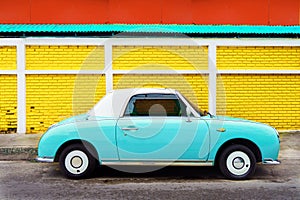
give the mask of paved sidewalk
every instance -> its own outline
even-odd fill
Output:
[[[16,134],[0,134],[0,160],[34,160],[37,154],[37,148],[39,140],[42,135],[43,134],[26,134],[22,135]]]

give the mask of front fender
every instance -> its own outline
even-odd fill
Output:
[[[210,151],[209,160],[214,161],[218,152],[222,145],[231,140],[241,139],[250,141],[257,146],[261,154],[263,160],[266,159],[270,159],[277,160],[279,152],[280,144],[278,135],[277,131],[273,128],[267,125],[259,123],[248,121],[223,121],[218,123],[210,122],[210,124],[218,124],[218,126],[215,125],[210,125]],[[220,128],[222,128],[226,131],[222,132],[219,132]],[[223,127],[218,127],[221,125]]]
[[[38,146],[38,155],[39,159],[47,158],[52,159],[56,158],[55,157],[56,153],[61,146],[68,141],[77,139],[79,138],[78,133],[75,128],[73,124],[72,123],[70,124],[57,126],[57,127],[50,128],[40,139]]]

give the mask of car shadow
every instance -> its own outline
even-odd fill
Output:
[[[154,169],[150,167],[143,167],[139,166],[131,167],[117,167],[101,166],[97,168],[93,177],[98,178],[104,178],[108,179],[111,178],[118,179],[141,179],[141,181],[150,180],[162,180],[174,181],[187,180],[206,180],[204,179],[213,180],[215,179],[220,180],[228,180],[221,173],[217,167],[199,167],[191,166],[187,167],[169,166],[158,169]],[[275,168],[271,166],[266,166],[258,165],[255,174],[249,180],[267,180],[271,181],[278,176]]]
[[[229,180],[223,176],[217,167],[202,167],[190,166],[186,167],[182,166],[168,166],[157,169],[153,168],[154,167],[135,166],[128,167],[128,166],[111,167],[107,166],[98,166],[93,175],[88,179],[101,181],[105,183],[135,182],[143,182],[166,181],[173,181],[177,182],[189,180]],[[262,180],[273,181],[279,176],[279,172],[275,169],[277,167],[269,166],[258,165],[255,174],[249,180]],[[48,176],[59,178],[63,177],[58,165],[54,165],[48,168],[51,175]]]
[[[129,166],[117,167],[101,166],[96,169],[94,177],[100,178],[126,178],[124,179],[133,178],[163,180],[177,180],[190,179],[188,180],[195,179],[222,179],[224,178],[216,167],[187,167],[169,166],[157,169],[158,168],[140,166],[128,167]]]

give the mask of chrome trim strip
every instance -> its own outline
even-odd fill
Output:
[[[124,131],[137,131],[138,129],[139,128],[133,127],[131,128],[127,127],[123,127],[125,128],[120,128]]]
[[[38,162],[45,162],[49,163],[54,162],[54,158],[46,158],[42,157],[44,158],[40,157],[37,157],[35,160]]]
[[[269,159],[264,159],[264,162],[263,160],[262,164],[271,165],[279,165],[281,162],[277,160]]]
[[[173,162],[171,161],[167,162],[153,161],[133,162],[128,161],[106,162],[105,161],[101,162],[102,165],[113,166],[213,166],[213,162],[192,162],[183,162],[177,161]]]

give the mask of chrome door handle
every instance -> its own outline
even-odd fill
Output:
[[[121,129],[124,131],[135,131],[139,129],[135,127],[134,127],[126,127]]]

